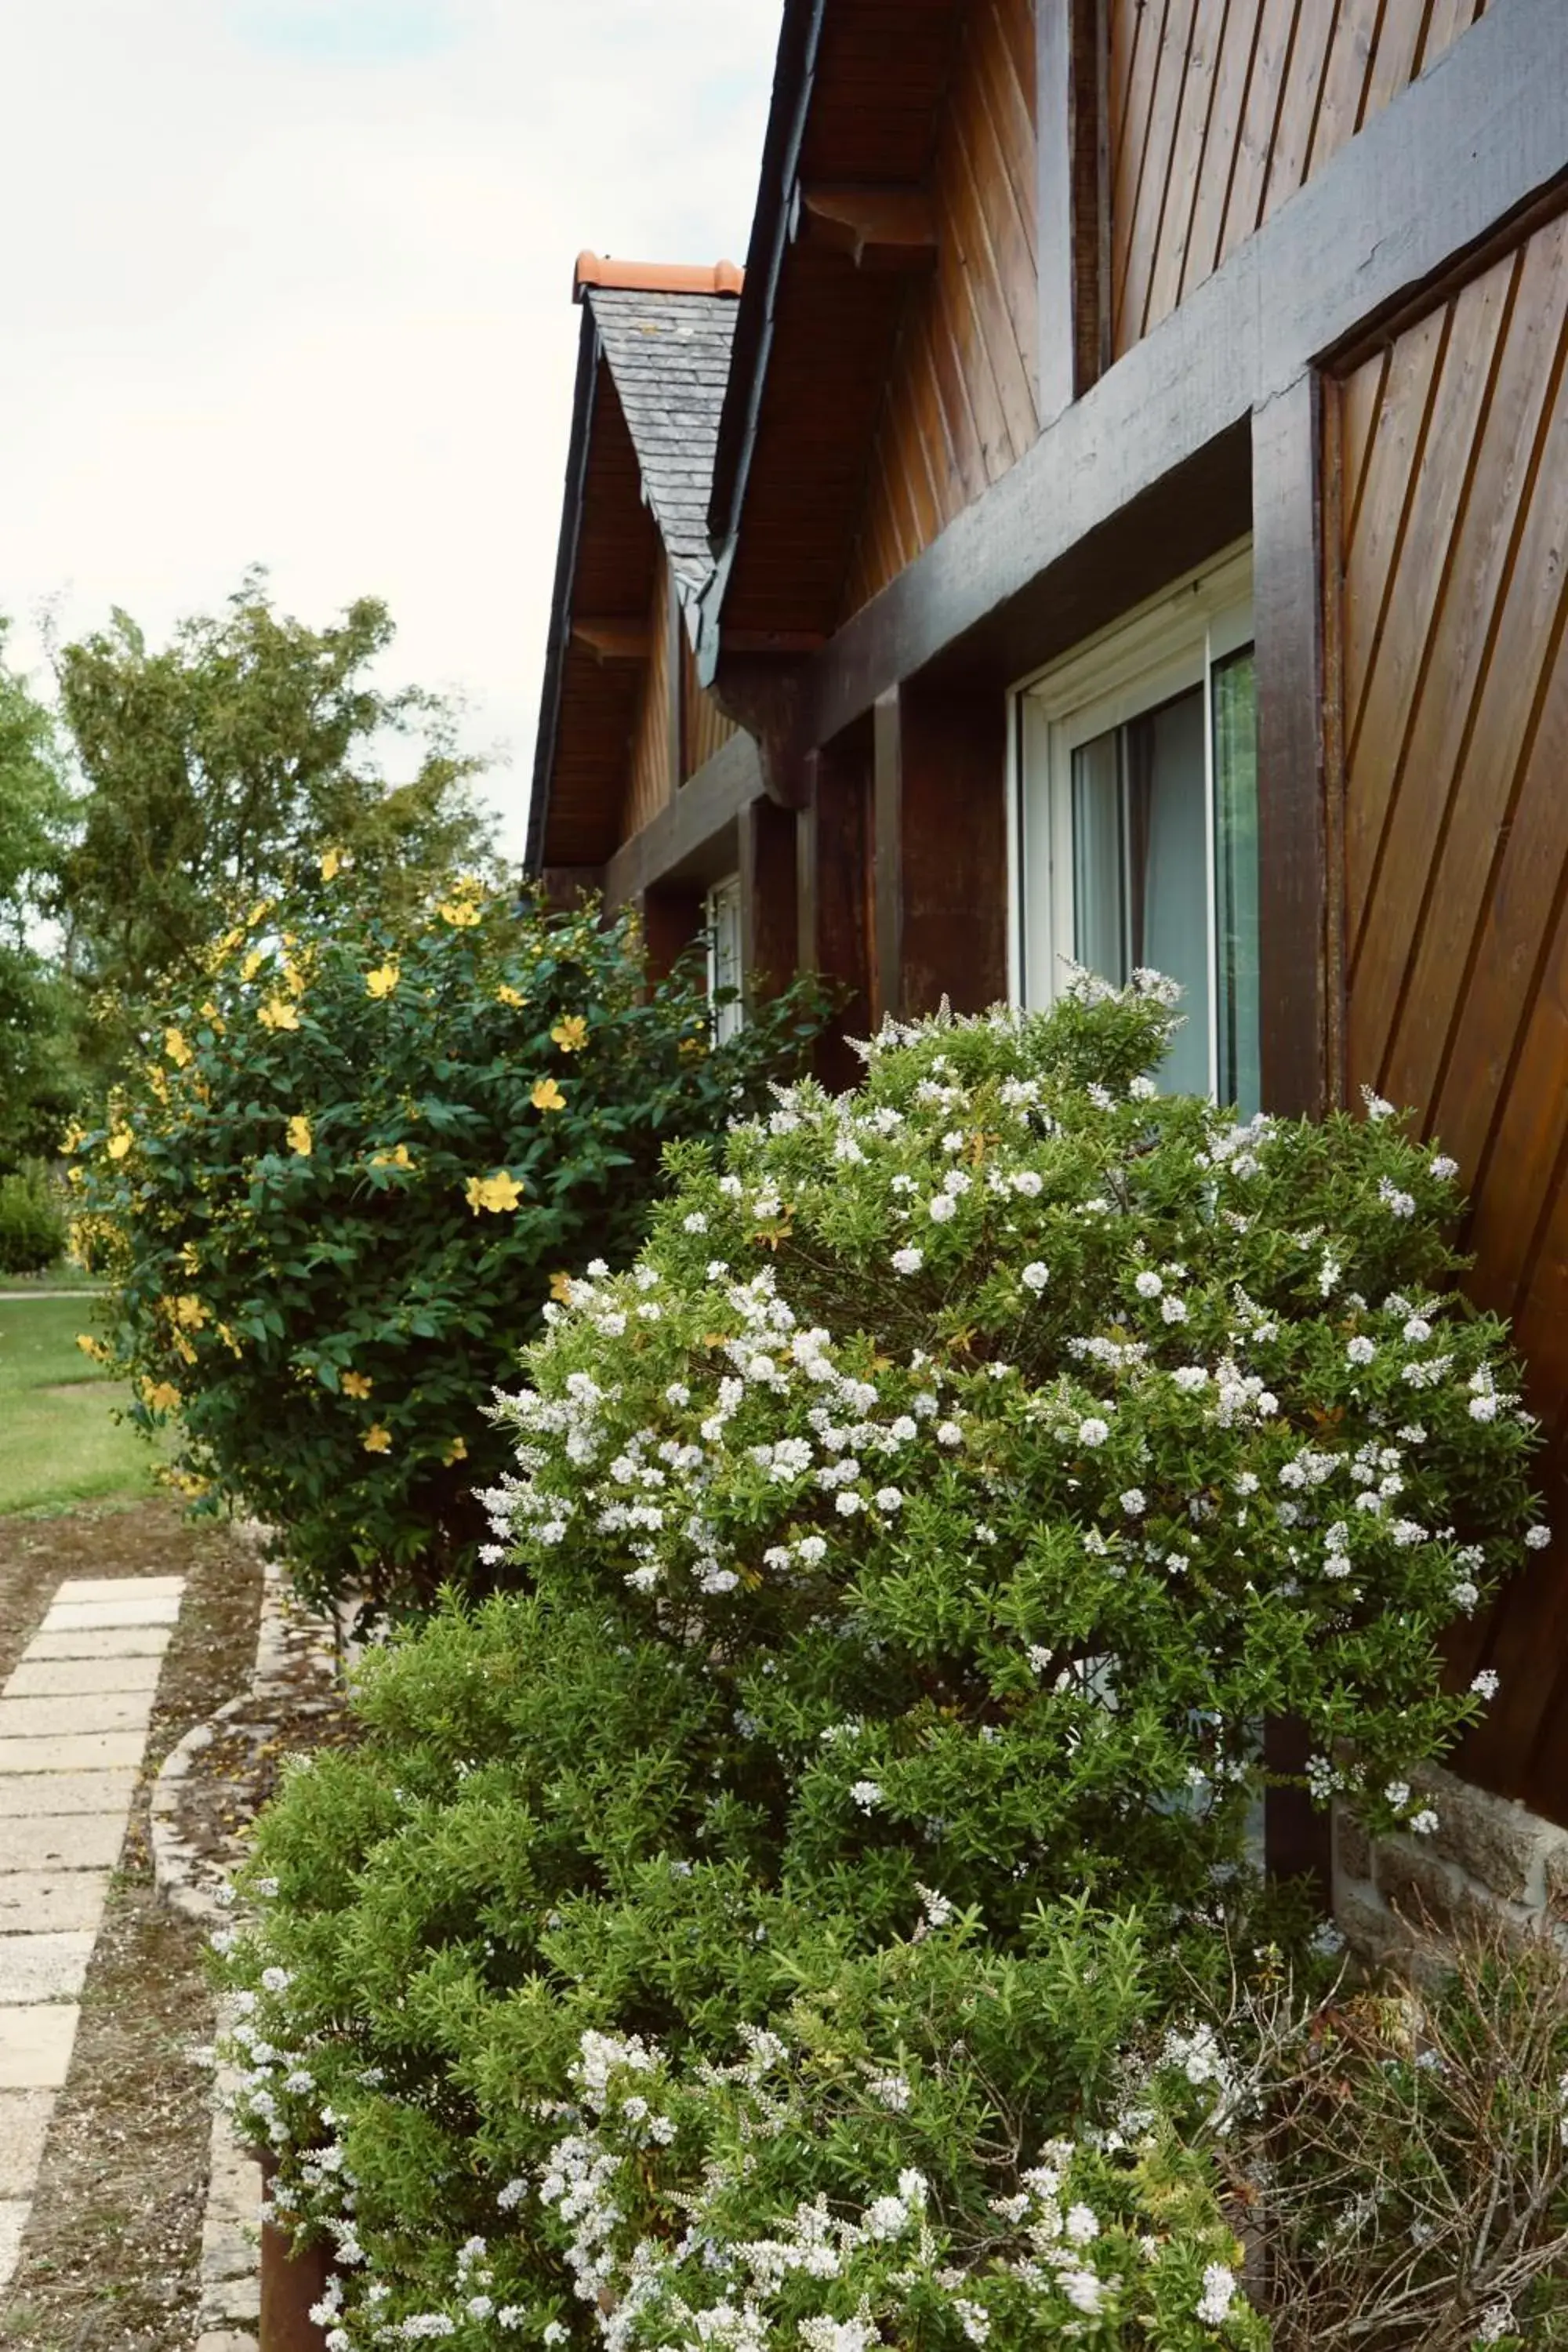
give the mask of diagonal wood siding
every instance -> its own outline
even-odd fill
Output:
[[[1355,373],[1340,393],[1340,575],[1345,763],[1347,1044],[1350,1081],[1420,1108],[1426,1129],[1458,1160],[1473,1202],[1466,1245],[1475,1251],[1474,1295],[1513,1320],[1551,1445],[1542,1475],[1560,1539],[1457,1661],[1468,1673],[1485,1657],[1502,1675],[1501,1698],[1463,1759],[1475,1776],[1568,1822],[1568,220],[1539,230]]]
[[[681,735],[684,781],[697,773],[740,730],[723,712],[711,694],[702,688],[698,676],[696,659],[684,622],[680,630],[681,688]]]
[[[1110,0],[1112,338],[1117,356],[1131,347],[1482,14],[1487,0]]]
[[[950,520],[1022,456],[1038,432],[1038,310],[1036,255],[1035,55],[1031,0],[979,0],[967,11],[938,152],[933,187],[940,246],[936,270],[909,297],[872,457],[847,585],[844,616],[858,610],[919,555]]]

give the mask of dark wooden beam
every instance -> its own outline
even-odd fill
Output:
[[[798,194],[800,235],[805,241],[847,255],[856,268],[881,272],[921,273],[933,268],[937,255],[937,226],[930,193],[920,187],[851,184],[843,186],[802,186]]]
[[[739,812],[763,791],[756,745],[747,734],[734,735],[681,789],[673,803],[663,809],[615,853],[602,872],[605,909],[610,910],[638,898],[651,887],[689,879],[707,885],[735,870],[735,828]]]
[[[784,990],[796,975],[799,924],[796,858],[797,816],[762,796],[739,812],[738,833],[742,953],[747,1004]]]
[[[1109,37],[1106,0],[1036,0],[1040,415],[1047,424],[1089,387],[1110,363],[1109,132],[1108,124]]]
[[[699,887],[664,887],[647,889],[641,903],[649,981],[657,982],[666,977],[683,953],[691,947],[703,929],[704,893]]]
[[[574,909],[584,896],[595,895],[603,889],[605,875],[603,866],[551,866],[541,869],[533,881],[544,905],[552,910]]]
[[[879,697],[875,711],[874,890],[876,961],[871,993],[876,1016],[914,1017],[933,1012],[945,997],[958,1013],[980,1012],[1007,994],[1006,926],[1005,704],[998,694],[942,692],[914,684]]]
[[[1330,844],[1338,840],[1338,780],[1330,776],[1327,753],[1328,656],[1325,635],[1323,437],[1319,378],[1310,372],[1259,410],[1253,424],[1254,605],[1258,724],[1259,916],[1262,1094],[1265,1108],[1288,1116],[1317,1116],[1342,1093],[1333,1052],[1339,1031],[1341,877]]]
[[[803,748],[832,740],[892,687],[942,659],[955,677],[1005,683],[1051,655],[1035,616],[1072,615],[1080,552],[1144,500],[1144,529],[1159,526],[1152,495],[1184,471],[1230,458],[1253,411],[1298,381],[1305,369],[1425,295],[1510,221],[1562,195],[1568,182],[1568,54],[1561,0],[1501,0],[1144,339],[1048,425],[1027,453],[808,663],[798,687],[796,722]]]
[[[872,938],[871,843],[874,749],[871,726],[862,725],[811,757],[809,798],[797,818],[798,966],[804,971],[816,971],[846,992],[832,1030],[820,1041],[814,1060],[815,1074],[830,1089],[842,1092],[858,1082],[864,1065],[846,1042],[847,1036],[866,1037],[873,1026],[871,998]]]

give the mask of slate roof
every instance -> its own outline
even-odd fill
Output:
[[[664,541],[683,603],[696,597],[713,570],[707,515],[720,419],[726,390],[738,304],[732,296],[589,286],[584,290],[625,413],[641,470],[644,490]]]

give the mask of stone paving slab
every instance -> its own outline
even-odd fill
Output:
[[[127,1769],[60,1770],[0,1774],[0,1832],[5,1820],[37,1814],[116,1815],[121,1836],[136,1785],[136,1772]]]
[[[179,1598],[153,1596],[143,1600],[110,1600],[58,1603],[50,1607],[39,1631],[44,1637],[65,1633],[96,1632],[163,1626],[173,1627],[177,1621],[180,1605]]]
[[[151,1715],[154,1694],[151,1692],[104,1692],[49,1696],[29,1696],[8,1694],[0,1697],[0,1739],[132,1730],[144,1738]]]
[[[0,1937],[20,1932],[70,1931],[96,1934],[100,1924],[110,1883],[108,1871],[79,1870],[54,1872],[20,1870],[0,1873]]]
[[[254,2332],[225,2329],[205,2332],[198,2337],[194,2352],[257,2352],[258,2337]]]
[[[56,2095],[50,2089],[0,2091],[0,2201],[29,2193],[38,2170]]]
[[[141,1761],[145,1743],[144,1731],[71,1734],[15,1738],[0,1737],[0,1775],[65,1774],[102,1772],[125,1768],[133,1771]]]
[[[122,1811],[63,1815],[43,1811],[0,1819],[0,1872],[77,1873],[112,1870],[118,1862],[127,1825]]]
[[[23,2006],[0,2006],[0,2089],[58,2089],[65,2084],[79,2012],[74,2004],[43,2003]]]
[[[6,2285],[16,2271],[19,2259],[22,2237],[29,2209],[24,2200],[0,2200],[0,2289]]]
[[[42,1932],[0,1936],[0,2004],[42,2004],[76,2000],[80,1995],[95,1939],[92,1932]]]
[[[44,1698],[72,1696],[153,1694],[162,1672],[163,1654],[144,1655],[35,1660],[25,1656],[4,1686],[5,1699]]]
[[[184,1589],[184,1580],[178,1576],[132,1578],[67,1578],[56,1588],[55,1603],[128,1599],[180,1598]]]
[[[83,1659],[103,1660],[149,1655],[161,1660],[168,1648],[172,1629],[167,1627],[136,1626],[115,1629],[37,1633],[28,1643],[23,1663]]]

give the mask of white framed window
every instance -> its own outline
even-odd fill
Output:
[[[712,1025],[716,1042],[721,1044],[734,1036],[744,1024],[744,1006],[739,992],[743,983],[740,878],[737,873],[712,886],[705,898],[704,923],[708,940],[708,992],[711,1002],[723,991],[738,992],[728,1002],[712,1002]]]
[[[1181,982],[1184,1015],[1162,1072],[1172,1091],[1206,1092],[1249,1113],[1259,1107],[1258,793],[1250,547],[1242,547],[1174,586],[1016,690],[1009,801],[1013,914],[1011,956],[1014,1001],[1042,1007],[1059,991],[1069,961],[1122,985],[1138,967],[1154,967]]]

